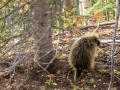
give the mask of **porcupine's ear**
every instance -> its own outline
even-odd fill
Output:
[[[93,39],[97,45],[97,46],[101,46],[100,45],[99,35],[97,33],[93,33],[90,35],[94,38]]]

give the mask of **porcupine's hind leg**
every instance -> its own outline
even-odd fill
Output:
[[[81,74],[83,71],[83,69],[78,65],[76,65],[74,69],[74,81],[78,80],[81,75]]]

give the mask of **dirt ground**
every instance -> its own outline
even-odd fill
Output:
[[[110,82],[111,73],[110,75],[111,65],[111,60],[110,56],[112,43],[101,43],[100,50],[101,48],[100,52],[95,60],[95,70],[92,72],[84,73],[80,80],[76,82],[73,81],[73,72],[70,67],[67,61],[68,61],[68,56],[70,49],[71,44],[69,43],[68,45],[64,44],[60,52],[61,53],[59,58],[63,64],[63,67],[59,69],[59,70],[56,74],[52,74],[50,75],[44,72],[39,74],[39,73],[31,77],[30,77],[24,73],[17,73],[16,71],[16,74],[13,78],[12,74],[11,76],[8,76],[0,77],[0,90],[107,90]],[[120,43],[116,43],[115,56],[115,70],[119,72],[120,73]],[[98,31],[101,40],[106,39],[112,39],[112,29],[106,29],[100,28]],[[120,74],[117,74],[115,72],[114,89],[112,90],[120,90]],[[117,38],[115,39],[119,40],[120,38],[120,30],[118,30],[117,33]],[[91,30],[87,29],[89,30],[80,30],[81,34]]]

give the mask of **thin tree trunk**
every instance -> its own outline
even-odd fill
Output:
[[[83,3],[79,0],[79,15],[82,15],[83,13],[82,4]]]
[[[91,7],[91,0],[79,0],[80,3],[80,6],[82,4],[82,8],[78,8],[83,10],[78,10],[83,12],[80,12],[81,15],[85,14],[85,12],[88,10],[88,8],[90,8]],[[81,6],[80,7],[81,7]]]
[[[114,83],[114,65],[115,57],[114,59],[115,46],[116,38],[116,34],[118,26],[118,22],[120,13],[120,0],[117,0],[116,3],[117,8],[115,9],[117,9],[116,13],[115,26],[114,30],[113,31],[113,39],[111,51],[111,79],[110,84],[108,88],[108,90],[112,90]]]

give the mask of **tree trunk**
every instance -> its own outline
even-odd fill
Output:
[[[41,70],[47,71],[48,67],[50,66],[50,62],[52,63],[54,61],[55,51],[53,50],[51,33],[52,31],[51,32],[51,28],[53,21],[53,19],[50,7],[49,6],[48,0],[33,0],[32,13],[32,29],[34,33],[33,37],[34,39],[34,63],[35,61],[34,66],[34,68],[39,70],[43,69]]]

